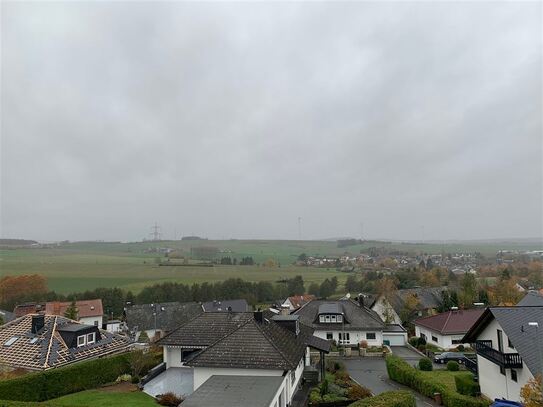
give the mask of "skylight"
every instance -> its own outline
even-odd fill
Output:
[[[8,347],[14,344],[19,338],[18,336],[13,336],[4,343],[5,344],[3,345]]]
[[[33,338],[32,337],[29,341],[30,344],[34,344],[38,342],[39,340],[39,338],[37,337]]]

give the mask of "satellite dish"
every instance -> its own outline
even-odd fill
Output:
[[[350,299],[351,296],[350,293],[347,293],[346,296],[347,299]]]

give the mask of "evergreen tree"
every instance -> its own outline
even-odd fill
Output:
[[[64,313],[64,315],[65,317],[73,320],[77,320],[78,312],[75,301],[72,301],[70,305],[69,305]]]

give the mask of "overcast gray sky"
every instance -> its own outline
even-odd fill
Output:
[[[301,216],[304,239],[361,235],[371,238],[424,239],[464,239],[543,236],[542,145],[542,2],[353,2],[307,3],[1,2],[2,65],[1,88],[1,236],[46,240],[89,239],[133,240],[147,237],[155,220],[162,226],[165,239],[192,233],[213,238],[298,238],[297,218]]]

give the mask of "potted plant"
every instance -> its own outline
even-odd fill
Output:
[[[365,340],[361,340],[359,344],[360,350],[360,356],[365,356],[366,352],[366,350],[368,347],[368,342]]]

